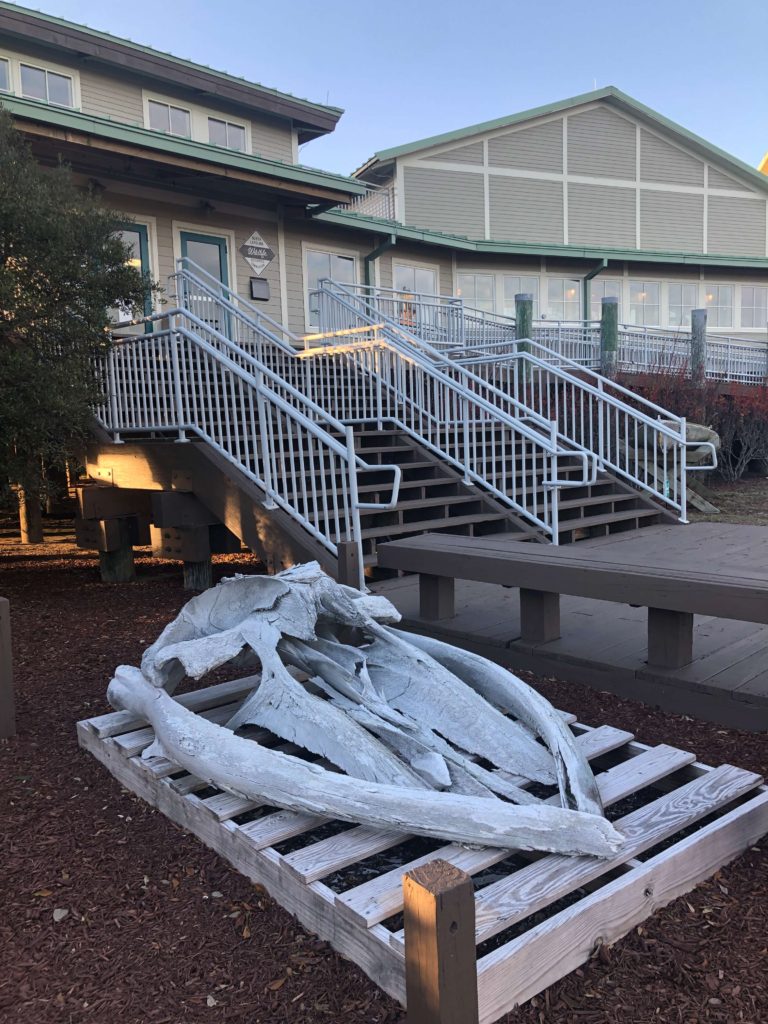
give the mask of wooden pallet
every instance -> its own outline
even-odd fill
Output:
[[[632,734],[606,725],[589,729],[566,716],[580,745],[594,766],[605,805],[628,841],[613,861],[557,855],[515,855],[496,849],[469,849],[261,806],[213,789],[164,758],[140,758],[154,736],[151,728],[127,712],[115,712],[78,723],[79,744],[99,759],[120,782],[221,855],[248,878],[263,885],[282,906],[361,969],[391,996],[405,1003],[402,875],[407,871],[438,856],[462,868],[475,878],[480,1024],[489,1024],[585,962],[600,943],[614,942],[663,905],[701,882],[768,832],[768,791],[759,776],[728,765],[712,768],[697,762],[693,754],[665,745],[649,747],[634,741]],[[179,698],[184,705],[221,724],[254,683],[241,680],[213,686]],[[271,742],[263,733],[251,731],[252,739]]]

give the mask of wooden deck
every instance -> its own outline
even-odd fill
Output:
[[[539,643],[521,640],[520,590],[489,583],[456,579],[456,617],[429,621],[420,618],[417,576],[375,582],[372,589],[390,598],[404,617],[405,626],[472,649],[508,666],[572,679],[674,711],[753,731],[768,730],[768,624],[697,613],[694,621],[693,660],[682,668],[664,669],[647,665],[646,609],[619,603],[582,596],[561,596],[560,638]],[[603,567],[621,568],[629,581],[636,570],[654,569],[669,579],[666,598],[675,590],[695,588],[702,573],[758,590],[768,586],[768,528],[702,523],[687,527],[658,525],[635,533],[614,535],[556,549],[542,549],[541,558],[582,565],[597,577]],[[768,598],[758,597],[750,602],[755,619],[768,619]],[[494,536],[493,545],[514,544]],[[740,614],[744,609],[732,607],[728,614]],[[473,542],[461,537],[462,548]],[[486,546],[490,538],[477,541]]]

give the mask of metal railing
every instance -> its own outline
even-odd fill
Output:
[[[127,433],[173,433],[183,442],[189,433],[203,439],[263,490],[266,507],[281,507],[332,554],[338,556],[340,542],[353,542],[361,552],[360,509],[393,509],[398,499],[401,471],[399,465],[367,464],[356,454],[353,427],[344,424],[253,355],[224,335],[213,323],[181,307],[149,319],[169,321],[169,327],[144,336],[117,337],[104,358],[102,372],[107,399],[96,415],[117,442]],[[385,503],[362,503],[358,496],[358,475],[370,472],[392,474],[391,499]],[[223,306],[215,311],[218,317],[229,310]],[[267,337],[265,347],[273,348]]]
[[[347,204],[343,208],[351,212],[388,220],[396,220],[395,185],[380,186],[380,187],[369,185],[365,194],[354,198]]]
[[[526,416],[539,427],[550,423],[552,441],[564,450],[578,451],[596,457],[598,468],[611,471],[686,521],[686,470],[687,437],[685,420],[603,377],[582,363],[531,339],[510,339],[463,345],[463,354],[430,345],[429,340],[409,335],[408,344],[455,379],[461,369],[470,373],[472,389],[480,379],[491,385],[484,398],[514,417]],[[322,324],[329,330],[384,317],[383,332],[406,334],[402,319],[386,322],[379,295],[369,300],[362,291],[326,281],[320,283],[319,305]]]

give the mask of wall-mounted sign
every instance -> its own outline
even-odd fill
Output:
[[[270,262],[274,259],[275,254],[258,232],[254,231],[244,244],[240,246],[239,251],[247,263],[257,275],[261,275]]]

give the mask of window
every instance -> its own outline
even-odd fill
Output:
[[[557,320],[579,320],[581,316],[581,306],[580,281],[573,279],[563,279],[549,278],[547,285],[547,318]]]
[[[598,278],[591,279],[590,286],[590,320],[597,321],[602,319],[602,298],[615,298],[619,300],[619,321],[621,321],[621,299],[622,281],[613,279]]]
[[[246,152],[246,131],[243,125],[229,122],[208,116],[209,143],[240,152]]]
[[[713,327],[731,327],[733,322],[733,286],[720,284],[708,284],[706,287],[705,302],[708,313],[708,326]]]
[[[21,92],[24,97],[43,101],[51,104],[70,107],[74,107],[72,78],[66,75],[22,63],[20,69]]]
[[[660,284],[656,282],[630,280],[629,284],[630,296],[630,312],[629,323],[638,326],[658,326],[660,322]]]
[[[463,299],[467,306],[489,312],[494,312],[494,277],[490,274],[478,274],[458,273],[458,295]]]
[[[741,328],[758,328],[765,329],[768,324],[768,286],[754,286],[742,285],[741,292]]]
[[[154,100],[148,100],[149,127],[154,130],[177,136],[190,138],[191,134],[191,116],[189,110],[167,103]]]
[[[319,323],[318,309],[313,303],[312,292],[316,290],[320,281],[325,278],[329,278],[341,284],[354,284],[356,280],[356,257],[310,249],[306,249],[306,281],[309,298],[308,306],[310,327],[317,327]]]
[[[127,264],[146,275],[150,273],[148,250],[148,230],[145,224],[132,224],[117,232],[117,236],[128,248]],[[110,320],[114,322],[124,322],[134,317],[134,312],[130,307],[118,306],[108,310]],[[144,324],[128,329],[128,333],[139,334],[144,332],[151,333],[152,329],[152,324]],[[147,296],[144,307],[144,314],[149,315],[152,311],[152,304],[151,297]]]
[[[5,92],[10,92],[11,88],[10,69],[10,61],[5,58],[0,58],[0,91]]]
[[[679,283],[669,283],[668,320],[669,326],[691,326],[691,311],[698,306],[698,295],[699,289],[698,284],[690,283],[685,284]]]
[[[531,294],[533,298],[533,316],[536,320],[539,316],[539,277],[509,276],[504,275],[503,280],[503,315],[511,317],[516,316],[515,303],[515,294]]]
[[[396,291],[417,294],[436,295],[438,290],[437,273],[434,269],[409,265],[393,264],[393,286]]]

